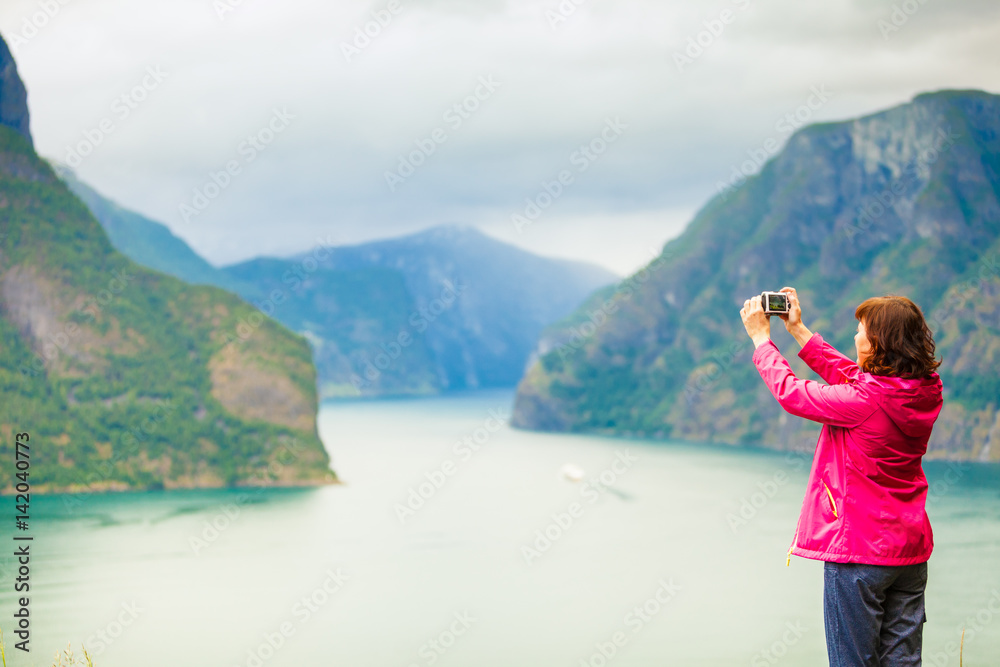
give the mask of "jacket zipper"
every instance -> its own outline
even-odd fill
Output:
[[[798,523],[796,527],[795,533],[794,533],[792,542],[788,550],[787,554],[786,563],[786,567],[790,565],[790,559],[792,554],[792,550],[794,547],[796,542],[798,530]]]
[[[794,537],[792,543],[789,548],[787,554],[786,563],[786,567],[790,565],[790,559],[797,535],[797,530]]]
[[[824,481],[823,483],[824,487],[827,493],[831,506],[835,518],[839,518],[839,516],[833,495],[830,489]]]

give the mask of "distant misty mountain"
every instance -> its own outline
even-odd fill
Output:
[[[67,166],[54,164],[53,168],[60,178],[78,198],[84,202],[100,223],[115,249],[141,265],[181,279],[192,284],[214,285],[239,293],[247,292],[250,288],[238,285],[229,275],[213,266],[190,248],[184,241],[173,234],[167,226],[122,207],[102,195],[88,185],[79,180],[74,171]]]
[[[241,283],[267,296],[253,301],[259,308],[304,335],[311,342],[322,398],[340,398],[434,394],[443,388],[423,330],[418,332],[407,320],[417,307],[403,275],[398,271],[382,269],[338,270],[320,267],[316,258],[310,256],[296,260],[261,258],[228,269]]]
[[[513,386],[519,381],[542,329],[570,313],[593,291],[616,280],[614,273],[587,263],[541,257],[494,239],[466,226],[444,226],[404,237],[346,247],[321,247],[292,258],[259,258],[220,269],[211,265],[162,224],[117,205],[81,181],[67,167],[55,167],[61,179],[85,203],[102,226],[116,249],[140,264],[194,284],[214,285],[234,292],[290,328],[305,335],[312,345],[323,398],[431,394],[450,389]],[[243,327],[252,336],[253,324]]]
[[[469,226],[442,226],[401,238],[320,250],[286,260],[257,259],[224,269],[232,278],[265,294],[289,292],[289,304],[275,306],[275,317],[313,340],[323,396],[364,396],[429,393],[448,390],[516,385],[543,328],[571,312],[589,293],[616,280],[616,275],[593,264],[540,257],[489,237]]]

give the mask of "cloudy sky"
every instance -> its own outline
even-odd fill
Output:
[[[215,264],[308,249],[319,236],[349,243],[406,233],[442,223],[464,223],[542,254],[587,259],[624,273],[646,262],[748,158],[772,140],[783,143],[795,123],[848,118],[906,102],[919,92],[943,88],[977,88],[1000,93],[1000,4],[992,0],[834,0],[818,3],[772,0],[673,1],[669,0],[270,0],[3,0],[0,25],[27,85],[36,147],[43,156],[75,165],[82,179],[125,206],[163,222]]]

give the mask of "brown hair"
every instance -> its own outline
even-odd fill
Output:
[[[861,369],[875,375],[893,376],[905,378],[920,378],[929,376],[942,362],[935,358],[935,345],[932,334],[919,307],[909,299],[902,296],[889,295],[870,298],[861,303],[855,311],[856,318],[864,324],[867,337],[873,350],[863,364]]]

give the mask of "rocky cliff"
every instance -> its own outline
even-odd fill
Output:
[[[867,296],[890,293],[907,294],[923,307],[935,331],[947,398],[927,456],[1000,461],[1000,97],[977,91],[943,91],[916,97],[912,102],[856,120],[810,126],[792,135],[784,149],[753,176],[713,198],[652,264],[619,285],[594,294],[579,310],[543,334],[534,363],[519,386],[513,422],[520,427],[738,443],[758,443],[777,448],[808,449],[815,443],[815,425],[784,414],[764,387],[750,361],[752,350],[737,313],[745,297],[789,285],[799,288],[807,324],[853,356],[854,307]],[[798,348],[776,321],[775,340],[798,372],[814,378],[795,357]]]
[[[28,137],[24,91],[10,62],[3,66],[0,104],[5,125],[0,126],[0,458],[14,461],[14,433],[31,434],[31,485],[34,492],[205,487],[231,485],[306,485],[335,481],[328,457],[317,435],[315,374],[307,341],[265,318],[234,295],[214,287],[194,287],[166,275],[140,267],[114,249],[95,218],[35,153]],[[16,471],[13,464],[0,468],[0,491],[11,491]],[[8,53],[0,41],[0,57]]]
[[[18,74],[15,61],[5,41],[0,37],[0,126],[5,126],[13,129],[31,142],[26,89]]]

